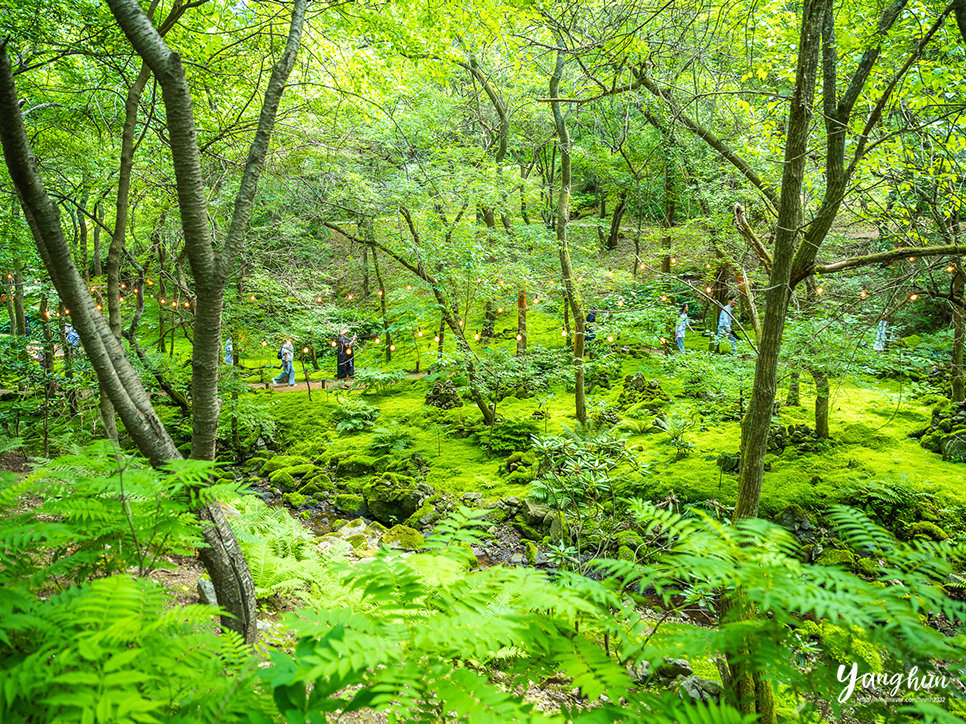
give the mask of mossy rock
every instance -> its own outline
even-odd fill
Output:
[[[409,527],[401,525],[395,525],[384,534],[382,538],[383,543],[392,547],[415,551],[425,547],[425,538],[417,531]]]
[[[920,444],[925,449],[937,454],[942,454],[942,443],[943,433],[937,429],[936,431],[928,432],[921,437]]]
[[[855,573],[869,577],[874,577],[878,575],[879,568],[874,559],[857,557],[854,564],[853,569]]]
[[[619,546],[626,546],[635,549],[642,547],[644,542],[640,535],[635,530],[625,530],[616,534],[615,539]]]
[[[839,549],[830,549],[825,550],[815,562],[819,565],[828,566],[843,566],[849,568],[853,568],[855,561],[855,556],[851,551]]]
[[[405,522],[405,526],[418,529],[424,529],[433,525],[440,519],[440,515],[438,514],[434,505],[427,499],[420,508],[413,513]]]
[[[527,523],[527,519],[522,515],[517,514],[514,518],[513,526],[520,534],[524,538],[535,541],[541,539],[542,535],[534,528]]]
[[[331,529],[333,534],[348,525],[348,521],[339,519],[332,524]]]
[[[504,523],[509,517],[509,513],[505,510],[498,508],[490,508],[486,519],[495,523]]]
[[[801,636],[807,638],[821,638],[821,629],[816,622],[809,620],[805,620],[796,628],[796,632]]]
[[[303,479],[303,484],[298,491],[304,495],[311,496],[319,496],[333,491],[335,487],[324,473],[308,479]]]
[[[525,547],[527,562],[532,566],[535,562],[539,550],[536,544],[530,540],[524,540],[523,542]]]
[[[634,406],[639,405],[652,413],[662,408],[670,402],[670,397],[662,388],[659,381],[654,379],[647,379],[643,373],[625,376],[623,389],[615,407],[619,410],[626,410]]]
[[[301,456],[289,455],[278,455],[266,461],[261,470],[262,475],[266,475],[282,469],[306,464],[310,464],[310,459]]]
[[[371,516],[386,525],[393,525],[409,519],[421,505],[427,495],[418,489],[414,479],[405,475],[387,472],[366,485],[362,491]]]
[[[344,460],[340,460],[335,471],[339,477],[357,477],[373,473],[376,459],[370,456],[361,454],[357,454],[351,456]]]
[[[335,505],[344,512],[351,515],[365,515],[367,511],[365,500],[361,495],[345,494],[338,494],[335,499]]]
[[[526,485],[533,481],[537,476],[537,470],[534,466],[533,468],[519,468],[513,472],[505,476],[504,482],[509,485]]]
[[[831,659],[839,664],[848,666],[855,662],[864,662],[872,673],[881,673],[883,669],[882,657],[874,645],[864,639],[864,633],[861,628],[853,626],[848,628],[836,626],[826,621],[822,623],[820,640],[823,648]]]
[[[278,470],[269,475],[269,481],[274,485],[283,490],[288,491],[294,490],[297,486],[295,479],[288,473],[283,470]]]
[[[365,534],[358,534],[352,535],[344,539],[356,550],[364,549],[367,545],[367,540]]]
[[[290,492],[282,495],[283,502],[294,508],[298,508],[303,505],[307,498],[303,495],[297,492]]]
[[[280,469],[295,478],[302,478],[311,477],[319,473],[319,469],[312,463],[301,464]]]
[[[922,539],[936,541],[945,541],[949,536],[944,530],[934,523],[927,521],[919,521],[908,528],[908,537],[913,540],[918,539]]]
[[[636,560],[636,556],[633,549],[625,545],[623,545],[618,548],[617,557],[619,560],[628,561],[632,562]]]

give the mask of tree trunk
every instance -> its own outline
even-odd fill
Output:
[[[610,228],[606,243],[606,248],[611,251],[617,250],[620,232],[620,226],[627,207],[627,193],[623,191],[619,194],[619,199],[612,216]],[[635,271],[637,265],[635,263]]]
[[[492,300],[488,299],[485,305],[483,327],[481,331],[481,339],[485,341],[493,337],[495,325],[497,317],[496,307]]]
[[[98,223],[94,224],[93,237],[93,256],[94,276],[100,278],[103,273],[102,269],[101,248],[100,240],[101,234],[101,223],[104,215],[102,202],[98,201],[95,205],[95,219]]]
[[[796,407],[801,405],[800,394],[800,387],[801,373],[798,371],[793,371],[790,376],[788,391],[785,406],[790,407]]]
[[[378,292],[380,300],[384,337],[386,362],[390,362],[392,357],[392,345],[387,310],[387,294],[378,262],[377,252],[373,243],[374,237],[374,229],[371,217],[367,222],[365,229],[366,239],[371,244],[371,249],[373,269],[375,274],[379,288]]]
[[[518,289],[517,304],[518,328],[517,333],[516,350],[517,356],[526,354],[527,348],[527,295],[525,289]]]
[[[571,162],[571,143],[569,133],[558,101],[551,101],[551,106],[560,150],[561,162],[560,185],[556,209],[555,222],[562,276],[566,298],[573,314],[576,331],[574,343],[573,360],[575,383],[575,412],[578,422],[582,425],[586,425],[587,421],[584,372],[585,318],[579,293],[576,288],[567,235],[572,177]],[[565,55],[558,50],[554,72],[550,80],[550,98],[559,98],[559,85],[565,62]]]
[[[820,439],[829,439],[829,401],[830,393],[829,384],[827,376],[823,371],[816,369],[810,369],[809,371],[815,383],[816,388],[815,411],[815,427],[816,433]]]
[[[88,197],[85,193],[80,202],[80,210],[78,214],[79,238],[78,243],[81,269],[84,282],[89,284],[90,278],[88,240],[87,208]]]
[[[24,284],[22,272],[23,268],[22,263],[19,259],[14,259],[14,266],[13,284],[14,292],[14,307],[16,326],[16,334],[20,336],[25,336],[27,332],[24,301]]]
[[[966,399],[966,382],[964,382],[964,341],[966,341],[966,311],[963,306],[966,301],[966,294],[963,289],[966,285],[966,274],[964,274],[962,261],[957,260],[951,284],[951,289],[953,300],[952,311],[954,331],[951,366],[951,396],[953,401],[960,402]]]

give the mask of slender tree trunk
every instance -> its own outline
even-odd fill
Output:
[[[101,224],[104,216],[103,205],[99,200],[95,205],[95,218],[98,223],[94,224],[93,237],[93,256],[94,276],[100,278],[102,274],[101,241],[100,243],[101,233]]]
[[[377,252],[375,247],[372,243],[374,235],[373,221],[368,218],[366,228],[366,240],[370,242],[373,268],[379,288],[378,294],[379,294],[382,317],[386,362],[391,361],[392,355],[392,344],[387,309],[387,294],[383,279],[378,262]]]
[[[14,306],[16,326],[16,334],[20,336],[25,336],[27,332],[24,301],[24,283],[22,271],[23,269],[22,262],[18,259],[14,259],[14,266],[13,284],[14,292]]]
[[[620,226],[627,207],[627,193],[622,191],[619,196],[618,202],[614,210],[611,221],[610,230],[607,239],[606,248],[611,251],[617,250],[620,233]],[[635,263],[635,270],[637,265]]]
[[[497,317],[496,307],[493,301],[488,299],[485,305],[483,327],[481,331],[481,339],[486,340],[491,339],[494,334],[494,330]]]
[[[816,369],[810,369],[809,371],[815,383],[816,388],[815,411],[815,427],[817,436],[822,439],[829,439],[829,403],[830,393],[829,384],[827,376],[823,371]]]
[[[576,418],[581,425],[586,425],[587,421],[584,372],[585,317],[574,277],[567,236],[572,177],[571,162],[571,143],[569,134],[559,101],[551,101],[551,107],[558,139],[561,161],[560,186],[556,208],[555,223],[561,269],[566,298],[573,314],[576,329],[573,354],[575,385],[575,406]],[[555,69],[550,81],[550,98],[559,98],[559,85],[565,62],[564,54],[558,51],[556,59]]]
[[[788,407],[796,407],[801,405],[800,395],[801,373],[798,371],[793,371],[790,376],[788,391],[785,405]]]
[[[964,342],[966,342],[966,311],[963,306],[966,302],[966,294],[963,289],[966,285],[966,274],[964,274],[962,261],[957,260],[951,284],[951,288],[953,299],[952,311],[954,331],[951,366],[951,392],[952,400],[958,402],[966,400],[966,383],[964,383]]]
[[[527,297],[526,290],[522,288],[518,290],[517,303],[517,311],[518,325],[516,347],[517,356],[526,354],[527,348]]]
[[[88,197],[85,193],[80,202],[80,212],[76,215],[78,216],[79,238],[78,242],[80,262],[82,271],[82,275],[85,283],[89,283],[90,279],[90,271],[88,239],[87,205]]]

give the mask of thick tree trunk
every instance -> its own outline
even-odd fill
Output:
[[[574,276],[567,237],[572,177],[571,162],[571,143],[569,134],[559,101],[552,101],[551,105],[561,157],[560,187],[556,207],[555,223],[562,277],[566,298],[573,314],[576,331],[574,340],[573,359],[575,386],[575,410],[576,418],[581,425],[586,425],[587,417],[585,391],[584,352],[585,316]],[[550,80],[550,98],[559,98],[559,84],[565,64],[565,55],[558,50],[554,72]]]
[[[620,226],[627,207],[627,193],[622,191],[619,196],[619,199],[612,216],[610,228],[606,243],[606,248],[611,251],[617,250],[620,233]]]
[[[493,301],[488,299],[485,305],[483,327],[481,331],[481,338],[483,341],[493,338],[495,325],[497,318],[496,306]]]

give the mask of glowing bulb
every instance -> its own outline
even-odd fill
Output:
[[[177,302],[175,301],[174,300],[171,304],[172,307],[177,307]]]
[[[639,267],[641,270],[645,269],[645,264],[641,263]]]
[[[824,291],[824,287],[819,287],[816,289],[816,293],[819,294],[823,294],[825,290]]]
[[[138,289],[136,288],[132,291],[136,294],[138,293]]]
[[[126,284],[124,283],[123,282],[120,286],[121,289],[126,289]]]
[[[464,323],[461,319],[458,323],[459,326],[462,327],[464,326]]]
[[[706,268],[709,269],[711,269],[711,265],[710,264],[706,264]]]
[[[309,350],[307,347],[303,347],[303,353],[306,354],[310,351]]]
[[[123,297],[119,297],[119,303],[123,303],[124,299]]]
[[[375,337],[374,342],[375,344],[379,344],[380,343],[380,339],[379,337]]]
[[[70,314],[70,310],[69,309],[65,309],[65,314],[69,315]]]
[[[163,298],[161,298],[160,301],[161,304],[165,304],[165,299]]]
[[[624,305],[624,301],[623,299],[619,299],[617,303],[618,306],[620,307]]]
[[[664,337],[660,337],[662,338],[659,338],[660,344],[662,344],[662,345],[666,344],[666,340]]]
[[[420,329],[417,333],[418,336],[422,337],[423,335],[423,331],[421,330]]]
[[[474,340],[478,340],[477,341],[480,339],[480,335],[477,333],[475,333],[474,336]]]
[[[608,271],[607,275],[609,278],[613,278],[613,271]]]
[[[562,337],[566,337],[567,336],[567,332],[565,329],[561,331],[561,335]]]
[[[665,302],[666,302],[668,298],[667,297],[666,295],[663,295],[660,297],[660,301]]]
[[[608,335],[607,340],[608,342],[612,342],[614,341],[614,337],[612,335]]]
[[[917,257],[912,256],[908,258],[909,263],[910,262],[914,262],[916,258]]]
[[[147,284],[149,285],[153,285],[153,281],[149,279],[148,281],[147,279]]]
[[[102,310],[102,306],[101,305],[97,305],[97,307],[96,307],[98,310]]]
[[[439,336],[435,336],[434,339],[434,341],[438,343],[440,340]]]
[[[516,337],[517,341],[521,341],[522,339],[523,338],[521,334],[517,334]]]
[[[261,344],[262,344],[263,347],[267,346],[267,341],[265,341],[263,340]]]
[[[955,271],[955,270],[954,266],[950,265],[948,267],[947,265],[946,271],[951,273]]]
[[[675,257],[671,257],[670,262],[671,265],[675,265],[677,263],[677,259]]]
[[[396,348],[395,345],[391,344],[390,347],[390,351],[395,351]]]
[[[336,347],[337,345],[336,341],[332,341],[331,344],[332,347]]]
[[[383,294],[382,290],[379,290],[378,292],[378,296],[382,296]]]
[[[407,284],[406,286],[407,290],[411,290],[412,289],[411,285]]]
[[[184,305],[185,308],[188,308],[190,306],[188,302],[185,302]]]
[[[582,281],[585,279],[581,276],[579,276],[578,279],[578,281]]]
[[[255,301],[255,297],[253,294],[251,297],[250,295],[250,300],[253,301]]]
[[[501,307],[499,307],[497,311],[499,312],[497,313],[501,313],[503,312],[503,308]]]
[[[353,298],[352,294],[348,294],[347,299],[350,300]]]
[[[860,297],[863,298],[867,297],[867,292],[864,290],[863,289],[860,293]]]
[[[352,348],[350,347],[349,346],[346,350],[346,354],[349,355],[353,354],[352,353]]]
[[[320,296],[316,298],[316,302],[319,303],[323,302],[321,296]]]
[[[710,294],[712,293],[712,289],[710,286],[705,288],[705,292],[708,294]]]
[[[909,298],[911,301],[915,301],[918,299],[918,295],[914,293],[915,294],[911,294]]]

